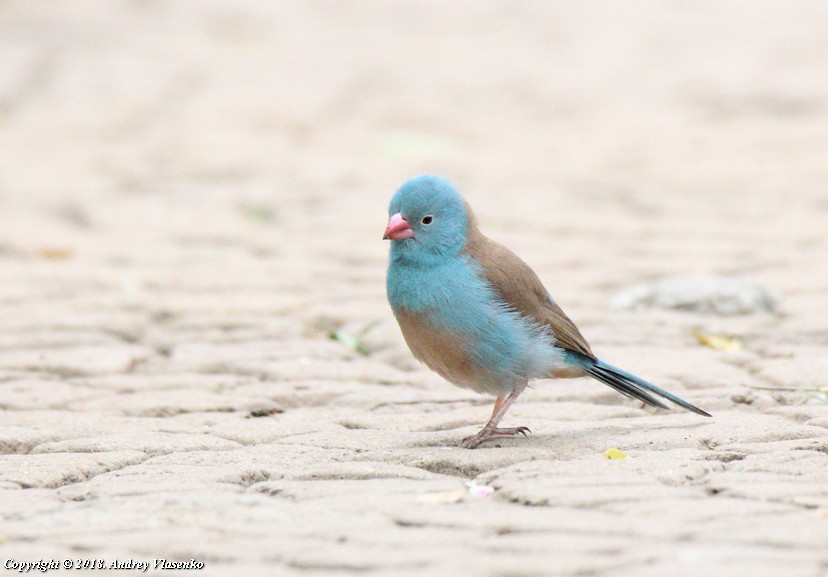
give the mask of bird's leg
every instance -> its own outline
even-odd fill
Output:
[[[519,390],[513,391],[510,395],[505,398],[497,398],[491,418],[483,430],[489,430],[489,436],[513,436],[517,434],[522,434],[525,436],[531,432],[529,428],[524,426],[509,428],[499,428],[497,425],[506,413],[512,404],[522,392],[525,387],[521,387]]]
[[[502,405],[505,399],[504,397],[497,397],[496,401],[495,401],[490,420],[493,419]]]
[[[468,449],[472,449],[477,447],[484,441],[492,437],[503,436],[513,436],[519,434],[526,435],[531,432],[528,427],[500,428],[497,426],[512,404],[524,390],[525,386],[516,389],[506,397],[497,397],[491,418],[488,422],[476,435],[465,438],[462,442],[462,446]]]

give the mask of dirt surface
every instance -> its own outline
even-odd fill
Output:
[[[76,560],[150,562],[149,574],[181,574],[151,568],[156,559],[199,561],[204,575],[560,576],[633,577],[684,575],[819,577],[828,574],[828,427],[828,9],[824,2],[571,2],[262,2],[72,1],[49,3],[6,0],[0,4],[0,555],[1,563]],[[410,358],[384,298],[386,205],[393,191],[409,176],[428,171],[453,178],[475,208],[483,230],[528,260],[601,357],[662,385],[713,413],[715,418],[646,409],[591,380],[538,382],[511,410],[503,425],[528,425],[535,434],[466,451],[457,445],[486,421],[490,401],[447,384]],[[619,311],[608,304],[619,291],[638,282],[672,274],[738,275],[780,295],[778,312],[726,317],[665,310]],[[738,337],[742,350],[722,351],[700,345],[692,331]],[[629,459],[607,460],[609,448],[621,449]]]

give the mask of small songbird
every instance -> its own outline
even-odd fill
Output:
[[[710,414],[642,379],[598,359],[583,336],[550,295],[532,269],[508,249],[482,235],[470,207],[449,181],[429,174],[410,179],[397,190],[390,203],[388,224],[382,239],[392,240],[387,275],[387,294],[392,309],[411,352],[419,360],[453,384],[496,397],[491,418],[479,433],[463,440],[462,446],[473,449],[489,438],[529,433],[528,427],[501,428],[497,426],[511,405],[533,379],[591,376],[627,396],[656,407],[669,409],[655,394],[704,417]]]

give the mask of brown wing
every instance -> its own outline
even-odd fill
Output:
[[[552,330],[558,347],[580,353],[590,358],[595,358],[588,343],[574,324],[553,300],[534,271],[521,259],[507,248],[485,237],[476,227],[472,217],[470,217],[469,228],[469,237],[465,251],[480,263],[488,281],[504,300],[522,315],[531,317],[543,326],[547,326]]]

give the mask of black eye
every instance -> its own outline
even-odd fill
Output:
[[[421,219],[421,223],[426,226],[431,224],[433,220],[433,216],[431,215],[426,215]]]

